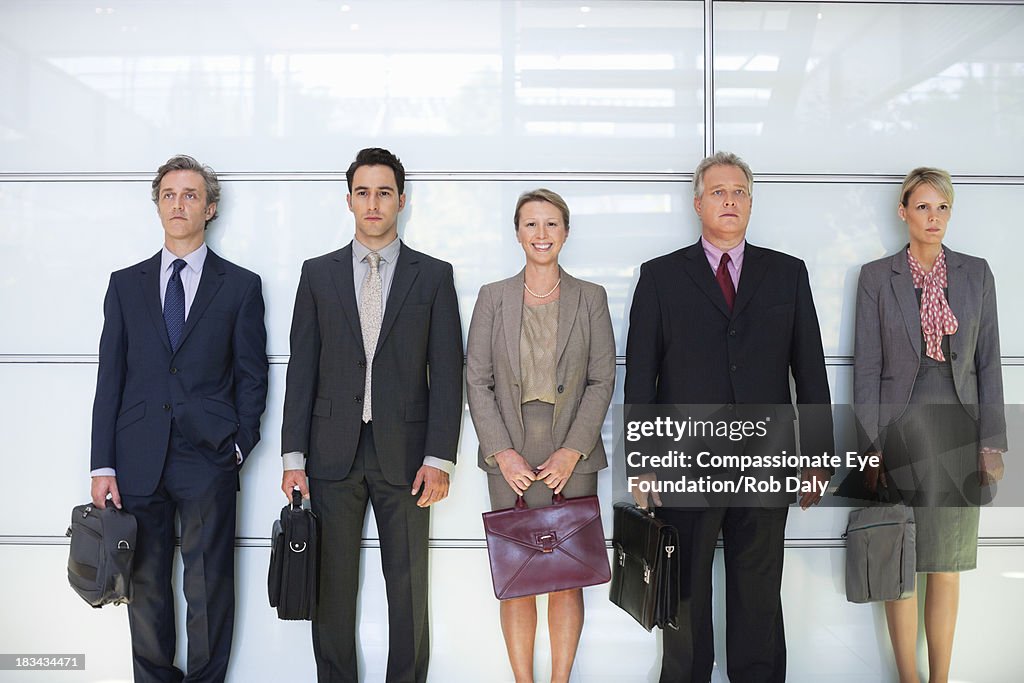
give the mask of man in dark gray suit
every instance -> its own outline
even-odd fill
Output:
[[[462,409],[463,352],[460,320],[451,265],[402,245],[397,235],[397,215],[405,207],[404,170],[399,159],[384,148],[362,149],[347,171],[347,203],[355,218],[355,240],[341,249],[303,263],[293,316],[282,435],[284,470],[282,489],[288,497],[295,486],[308,498],[321,523],[320,591],[317,617],[313,624],[313,644],[319,682],[357,682],[358,676],[355,638],[360,546],[367,502],[373,503],[389,606],[389,650],[387,682],[426,681],[429,652],[427,589],[429,506],[446,497],[457,451]]]

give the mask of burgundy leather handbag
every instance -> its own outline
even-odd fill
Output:
[[[529,509],[522,497],[518,498],[514,508],[482,513],[494,590],[497,599],[507,599],[583,587],[609,582],[611,575],[597,496],[570,498],[557,494],[552,497],[552,506]]]

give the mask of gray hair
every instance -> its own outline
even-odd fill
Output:
[[[220,184],[215,172],[210,166],[202,164],[192,157],[187,155],[175,155],[158,168],[156,176],[152,182],[152,202],[159,203],[159,190],[163,177],[168,173],[175,171],[193,171],[201,175],[204,181],[207,206],[218,203],[220,198]],[[216,208],[214,214],[206,223],[212,222],[218,215]]]
[[[732,166],[740,169],[744,174],[747,180],[748,195],[752,197],[753,174],[748,164],[735,154],[730,152],[719,151],[714,154],[702,160],[695,170],[693,180],[694,197],[698,199],[704,194],[704,177],[707,170],[715,166]]]

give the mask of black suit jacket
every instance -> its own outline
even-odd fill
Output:
[[[463,353],[460,318],[451,265],[416,251],[402,243],[373,361],[372,400],[374,439],[383,475],[393,485],[411,485],[426,455],[455,462],[462,414]],[[352,245],[303,263],[294,309],[282,433],[282,451],[307,453],[307,472],[312,477],[331,480],[345,479],[353,463],[361,427],[366,363],[353,277]]]
[[[830,399],[819,327],[804,263],[795,257],[747,243],[734,308],[730,313],[699,240],[695,244],[642,264],[631,308],[626,360],[625,404],[754,404],[780,406],[778,414],[793,417],[790,373],[795,381],[796,397],[802,416],[801,444],[804,455],[833,451]]]
[[[129,495],[146,496],[154,492],[164,467],[172,419],[191,444],[220,468],[233,468],[236,462],[235,443],[247,457],[259,440],[260,420],[265,407],[268,371],[264,309],[260,277],[225,260],[210,250],[207,254],[200,283],[189,313],[178,350],[172,354],[163,317],[159,287],[160,252],[147,260],[112,274],[104,303],[104,321],[99,350],[99,368],[93,415],[91,469],[115,467],[120,491]]]

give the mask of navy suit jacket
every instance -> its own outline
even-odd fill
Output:
[[[104,303],[104,324],[100,341],[98,378],[93,414],[91,469],[115,467],[120,491],[130,495],[151,495],[158,485],[165,463],[172,419],[184,437],[214,464],[225,469],[236,467],[235,443],[247,457],[259,440],[259,427],[266,400],[268,371],[264,309],[260,277],[221,258],[211,250],[207,254],[200,283],[188,315],[179,349],[172,354],[163,317],[159,287],[160,254],[111,275]]]

